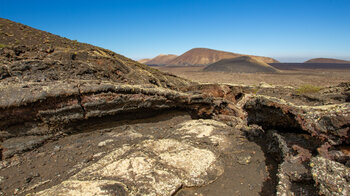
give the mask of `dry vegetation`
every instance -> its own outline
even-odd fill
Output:
[[[320,91],[321,89],[321,87],[316,86],[308,84],[304,84],[306,85],[303,85],[299,87],[296,89],[296,93],[300,95],[303,94],[312,93],[316,93]]]
[[[235,73],[213,72],[204,72],[201,70],[205,67],[154,67],[162,71],[170,73],[189,79],[200,82],[219,83],[229,83],[251,85],[258,85],[262,82],[273,85],[284,85],[289,86],[300,87],[304,85],[311,85],[317,87],[322,87],[340,84],[338,83],[349,81],[350,77],[350,69],[343,69],[333,70],[329,69],[325,70],[321,69],[308,69],[288,70],[284,70],[280,73]]]

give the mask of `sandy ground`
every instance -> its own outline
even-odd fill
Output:
[[[204,72],[201,70],[205,67],[153,67],[165,72],[171,73],[176,75],[182,77],[195,81],[199,82],[218,83],[229,83],[251,85],[257,85],[261,82],[263,82],[274,85],[282,85],[293,86],[295,87],[307,84],[323,87],[325,86],[336,85],[342,82],[350,81],[350,69],[309,69],[287,70],[282,70],[281,73],[234,73],[212,72]]]

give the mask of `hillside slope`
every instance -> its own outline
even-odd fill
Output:
[[[158,65],[160,66],[168,64],[168,63],[177,57],[177,55],[170,54],[164,55],[163,54],[156,56],[157,57],[151,59],[148,61],[144,62],[144,64],[151,65]]]
[[[205,71],[211,71],[230,72],[253,73],[260,72],[267,72],[269,73],[278,72],[278,70],[257,58],[256,57],[246,56],[242,56],[240,57],[229,59],[224,59],[212,64],[207,66],[204,70]]]
[[[136,61],[143,64],[148,61],[152,59],[147,58],[145,59],[141,59]]]
[[[0,83],[6,83],[13,82],[17,83],[21,81],[45,82],[61,80],[95,80],[134,84],[149,84],[162,87],[169,87],[175,89],[179,88],[190,83],[189,81],[172,75],[166,74],[113,52],[105,49],[65,38],[18,23],[6,19],[0,18]]]
[[[245,55],[234,53],[203,48],[195,48],[186,52],[168,63],[169,66],[188,66],[195,65],[193,66],[202,65],[208,65],[216,62],[223,59],[228,59],[237,57],[242,56],[252,56],[250,55]],[[278,62],[277,60],[267,57],[253,56],[267,63],[274,63]]]

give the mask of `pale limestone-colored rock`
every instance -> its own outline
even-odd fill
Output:
[[[214,153],[208,150],[204,149],[195,148],[187,144],[179,142],[175,140],[169,139],[164,139],[156,142],[147,142],[145,146],[150,150],[157,154],[161,159],[161,163],[172,166],[174,168],[184,171],[184,175],[188,180],[187,186],[192,186],[200,184],[203,184],[203,180],[197,180],[201,178],[200,176],[206,176],[207,172],[216,160]]]
[[[95,155],[94,153],[93,158],[97,158],[102,156],[104,153],[102,152],[96,154]]]
[[[107,134],[110,136],[116,138],[121,138],[119,137],[127,138],[131,139],[131,140],[143,137],[143,135],[142,134],[137,132],[132,129],[131,130],[127,130],[123,132],[119,133],[111,132]]]
[[[77,193],[83,186],[86,195],[109,195],[110,193],[98,187],[116,187],[114,186],[106,186],[110,183],[118,183],[118,190],[128,192],[129,195],[171,195],[182,186],[188,187],[195,186],[203,186],[212,182],[220,176],[223,172],[223,167],[217,157],[216,152],[202,147],[196,147],[196,145],[209,138],[209,141],[223,142],[228,140],[227,135],[229,128],[226,124],[211,120],[192,120],[182,124],[172,133],[175,138],[180,138],[187,137],[187,139],[180,141],[176,139],[149,139],[132,130],[127,130],[136,138],[143,138],[148,140],[132,145],[125,145],[107,154],[95,163],[83,169],[74,176],[58,185],[43,191],[39,194],[46,195],[58,195],[55,193]],[[114,138],[127,136],[122,133],[107,133]],[[216,150],[221,150],[220,145]],[[206,144],[214,146],[215,142],[211,144]],[[106,185],[100,183],[108,183]],[[88,186],[95,186],[90,188]]]
[[[107,145],[107,144],[112,142],[115,140],[110,139],[106,139],[108,140],[103,141],[98,144],[98,147],[102,147]]]
[[[224,123],[213,120],[192,120],[187,122],[180,124],[180,128],[176,130],[176,134],[184,135],[181,137],[184,138],[190,138],[194,136],[200,139],[201,138],[207,138],[211,141],[213,145],[219,145],[222,151],[223,150],[230,144],[230,141],[228,141],[227,137],[222,131],[216,131],[224,128],[228,129],[229,127],[225,124]]]
[[[120,159],[120,156],[127,152],[127,151],[131,149],[131,147],[127,145],[124,146],[115,150],[108,154],[98,161],[90,166],[83,169],[78,173],[71,178],[74,179],[84,179],[85,177],[89,177],[86,175],[95,171],[103,170],[107,165],[115,161]]]
[[[82,196],[111,195],[115,195],[117,190],[113,189],[114,190],[111,190],[107,187],[115,186],[113,187],[117,186],[121,187],[124,185],[122,185],[116,181],[108,180],[85,181],[74,180],[69,180],[65,181],[60,184],[40,192],[36,193],[36,195],[41,196],[47,196],[51,195],[62,196]],[[125,188],[120,189],[121,193],[125,192]]]
[[[123,178],[127,180],[134,180],[131,178],[135,178],[135,180],[138,180],[138,178],[150,173],[151,172],[156,161],[156,160],[148,158],[149,157],[137,156],[138,155],[126,159],[122,159],[111,163],[102,169],[91,174],[96,175],[97,175],[108,178],[117,176]]]
[[[42,195],[55,195],[57,190],[61,190],[62,193],[73,194],[79,192],[80,188],[86,186],[84,194],[89,195],[108,195],[108,192],[104,192],[99,186],[106,186],[98,183],[108,180],[112,183],[117,183],[123,187],[128,187],[128,191],[130,195],[172,195],[180,186],[193,186],[204,185],[211,182],[223,173],[222,167],[217,160],[215,155],[211,150],[197,148],[191,145],[172,139],[161,139],[159,140],[147,140],[139,144],[132,146],[125,146],[114,151],[108,154],[92,165],[83,169],[77,174],[61,184],[41,192]],[[97,186],[94,188],[89,188],[88,186]]]

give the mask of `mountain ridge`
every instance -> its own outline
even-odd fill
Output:
[[[330,58],[315,58],[308,60],[303,63],[330,63],[345,64],[350,64],[350,61],[338,59]]]
[[[219,61],[209,65],[202,70],[207,71],[212,71],[229,72],[250,73],[266,72],[271,73],[279,72],[279,70],[271,66],[260,59],[256,57],[248,56],[241,56],[236,58],[228,59],[223,59]]]
[[[250,55],[246,55],[235,53],[224,51],[217,50],[206,48],[194,48],[190,50],[179,56],[173,60],[169,62],[168,66],[187,66],[196,65],[194,66],[203,65],[208,65],[220,61],[218,60],[234,58],[241,56],[252,56],[263,61],[267,63],[277,63],[278,61],[272,58],[268,57]]]
[[[177,57],[177,55],[171,54],[161,54],[153,58],[148,60],[149,61],[144,62],[144,64],[149,65],[158,65],[160,66],[168,64],[169,62]]]

